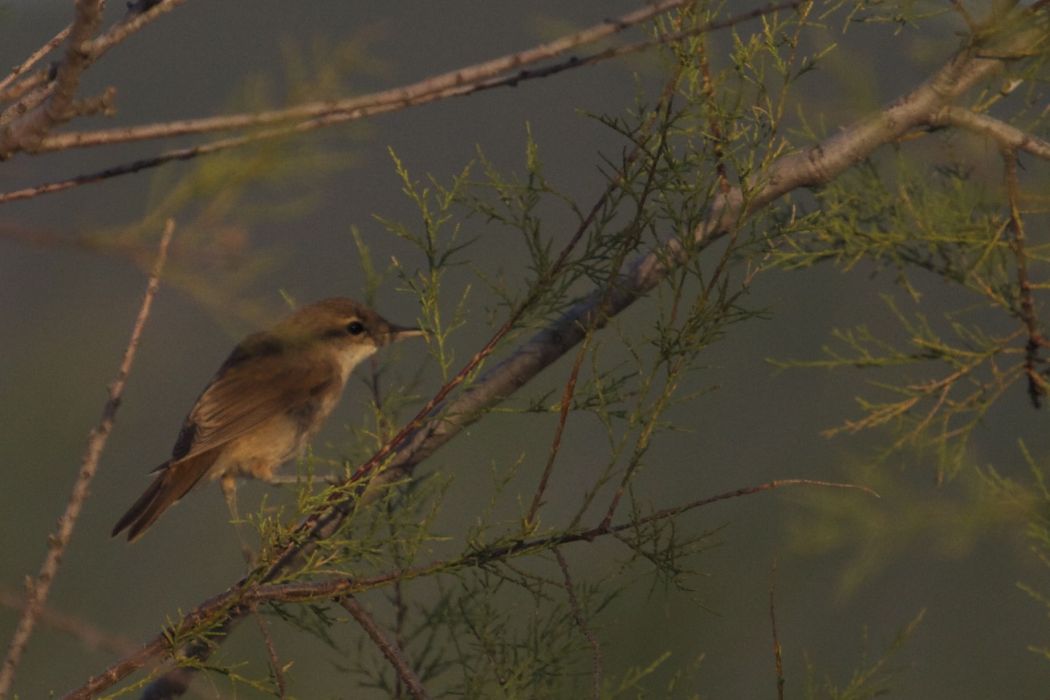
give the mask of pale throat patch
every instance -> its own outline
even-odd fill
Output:
[[[364,343],[350,345],[341,351],[338,356],[342,381],[345,383],[354,367],[377,352],[378,348],[374,345],[370,343]]]

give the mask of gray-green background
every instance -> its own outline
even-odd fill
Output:
[[[412,217],[385,149],[392,146],[414,174],[448,178],[474,156],[476,144],[501,167],[521,167],[528,121],[552,179],[585,201],[602,190],[598,153],[618,154],[623,143],[580,112],[619,114],[631,106],[639,84],[651,95],[660,75],[649,59],[607,63],[506,89],[414,108],[319,136],[347,165],[287,193],[316,195],[311,210],[290,220],[227,222],[248,238],[244,254],[267,254],[274,264],[235,293],[263,310],[253,317],[219,304],[204,304],[176,286],[162,286],[101,469],[48,604],[136,641],[151,637],[165,619],[228,586],[244,567],[217,488],[207,488],[169,513],[143,541],[131,546],[107,536],[112,523],[146,484],[144,473],[164,460],[186,409],[238,337],[284,309],[279,289],[302,301],[362,290],[349,227],[358,225],[379,259],[395,253],[409,269],[423,262],[382,232],[371,216]],[[1015,531],[968,531],[951,516],[968,497],[965,479],[937,489],[929,466],[890,462],[883,500],[862,503],[879,524],[827,551],[802,552],[787,532],[813,513],[802,493],[785,491],[729,501],[684,516],[692,529],[719,528],[715,547],[692,563],[702,571],[689,595],[640,582],[595,621],[610,669],[649,664],[657,651],[670,648],[676,668],[700,660],[682,697],[775,697],[768,601],[770,567],[777,560],[778,624],[785,657],[788,697],[800,697],[807,663],[844,685],[866,650],[875,655],[923,608],[927,617],[894,664],[901,668],[895,698],[1046,697],[1050,664],[1025,648],[1050,642],[1046,612],[1015,586],[1019,580],[1044,585],[1047,578]],[[88,431],[96,422],[144,288],[144,272],[125,256],[60,243],[138,221],[164,182],[146,173],[2,207],[0,246],[0,515],[0,585],[12,591],[39,566],[49,533],[67,498]],[[280,98],[286,41],[308,52],[313,44],[364,35],[377,65],[353,75],[345,89],[365,93],[533,45],[567,27],[589,25],[637,6],[630,2],[368,2],[189,2],[118,48],[88,72],[86,92],[117,85],[119,114],[101,125],[132,124],[225,112],[251,75],[272,74]],[[709,353],[695,387],[719,387],[673,418],[691,430],[662,437],[649,461],[663,463],[660,477],[644,480],[647,498],[660,507],[776,478],[845,479],[881,436],[827,440],[819,432],[858,412],[853,401],[866,378],[852,372],[772,371],[765,358],[816,357],[830,330],[867,318],[874,328],[893,326],[877,293],[893,289],[891,275],[844,274],[830,268],[758,277],[749,304],[770,309],[771,319],[742,325]],[[940,44],[890,27],[856,28],[841,38],[845,58],[809,83],[832,125],[850,120],[912,85],[948,55],[953,41],[947,23]],[[464,434],[424,467],[456,477],[440,527],[456,543],[488,478],[488,465],[528,451],[536,468],[551,420],[495,416]],[[73,687],[113,659],[41,624],[14,686],[22,698],[38,698]],[[1019,387],[979,430],[972,461],[1024,476],[1014,439],[1022,435],[1037,455],[1048,446],[1045,416],[1032,411]],[[153,144],[11,160],[0,165],[0,191],[76,174],[158,151]],[[69,2],[6,2],[0,20],[0,65],[14,65],[69,21]],[[555,489],[585,482],[601,462],[589,457],[587,419],[571,423]],[[473,262],[482,269],[514,268],[501,231],[473,218],[467,229],[483,238]],[[300,697],[364,697],[324,677],[325,649],[306,678],[292,674]],[[578,579],[597,581],[614,569],[612,543],[574,550]],[[356,413],[352,398],[331,421],[314,449],[330,456]],[[414,301],[389,284],[379,296],[382,313],[407,323],[415,317]],[[455,341],[462,359],[489,333],[481,296],[472,323]],[[560,386],[567,371],[565,360],[544,373],[529,395]],[[623,316],[622,328],[647,321],[644,303]],[[7,640],[17,614],[0,609],[0,639]],[[194,250],[175,246],[173,265],[193,266]],[[933,308],[950,291],[933,282],[926,291]],[[278,634],[290,657],[304,644],[291,634]],[[283,191],[261,186],[249,196],[273,202]],[[424,352],[405,346],[398,361],[414,366]],[[861,578],[847,590],[842,578],[868,564]],[[861,494],[842,493],[843,503],[863,501]],[[266,489],[249,486],[246,498],[258,498]],[[106,15],[114,20],[123,9],[113,2]],[[557,521],[556,497],[544,516]]]

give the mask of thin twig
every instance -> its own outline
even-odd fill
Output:
[[[268,661],[278,693],[278,697],[283,700],[287,697],[287,685],[282,664],[276,650],[269,624],[265,617],[259,613],[257,609],[253,609],[253,616],[257,621],[267,654]]]
[[[0,95],[7,89],[9,85],[22,75],[31,69],[38,62],[52,51],[67,38],[72,29],[72,25],[68,25],[42,46],[31,54],[23,63],[14,67],[9,75],[0,81]]]
[[[56,630],[66,633],[79,641],[89,650],[100,650],[119,655],[127,655],[135,652],[140,645],[131,639],[108,632],[82,618],[44,606],[41,610],[38,618],[40,623]],[[7,589],[0,589],[0,606],[20,612],[26,607],[25,597]]]
[[[718,502],[757,494],[786,487],[805,486],[858,490],[878,498],[878,494],[873,489],[861,485],[805,479],[782,479],[742,488],[657,511],[633,520],[613,525],[599,524],[590,528],[479,548],[452,560],[440,560],[416,567],[402,568],[366,579],[336,578],[298,583],[263,585],[245,592],[243,600],[253,603],[274,601],[295,602],[328,599],[389,585],[398,580],[407,580],[463,568],[481,566],[510,557],[517,557],[548,550],[564,545],[583,542],[614,535],[668,519]],[[169,631],[168,634],[192,630],[206,615],[198,616],[195,611],[192,615],[195,622]],[[205,605],[219,605],[225,597],[220,595]]]
[[[600,700],[601,696],[603,668],[601,647],[598,641],[589,628],[576,595],[567,562],[559,549],[555,547],[553,551],[563,575],[564,585],[569,601],[571,612],[576,623],[592,650],[592,687],[594,700]]]
[[[108,30],[86,45],[85,50],[91,57],[93,61],[100,58],[111,49],[147,25],[186,2],[186,0],[159,0],[151,3],[149,8],[146,12],[138,11],[129,3],[128,12],[124,17]]]
[[[335,100],[311,102],[284,109],[186,120],[134,127],[86,132],[74,132],[51,136],[40,143],[38,151],[51,151],[223,131],[263,127],[283,123],[311,120],[341,114],[374,114],[374,109],[399,105],[419,104],[419,100],[436,94],[447,95],[447,91],[476,85],[514,70],[560,55],[577,47],[599,41],[682,5],[688,0],[666,0],[658,3],[514,54],[509,54],[477,64],[439,74],[411,84],[366,95]]]
[[[338,602],[358,623],[392,666],[399,680],[416,700],[424,700],[430,697],[428,693],[397,643],[387,638],[383,631],[370,614],[354,596],[349,595],[338,598]]]
[[[771,568],[770,577],[769,600],[769,607],[771,622],[773,648],[775,665],[777,696],[778,700],[784,700],[784,693],[785,679],[783,667],[782,648],[779,640],[775,608],[775,597],[776,587],[777,565],[775,558]]]
[[[548,456],[529,509],[524,520],[524,526],[528,532],[537,525],[536,518],[544,497],[562,441],[582,364],[589,349],[590,341],[601,320],[601,316],[594,316],[581,343],[563,390],[559,411],[559,418],[548,452]],[[624,159],[624,164],[608,186],[605,194],[591,210],[592,216],[605,202],[612,189],[621,187],[627,177],[629,168],[645,151],[644,147],[658,118],[663,115],[665,123],[670,114],[674,93],[681,77],[680,67],[662,88],[660,102],[647,116],[639,131],[641,136],[634,147]],[[634,221],[634,234],[628,237],[610,266],[610,276],[605,285],[608,294],[612,293],[614,279],[629,254],[634,251],[643,228]],[[661,132],[659,143],[654,150],[642,195],[636,207],[639,217],[644,210],[644,204],[649,196],[660,151],[664,146],[665,133]]]
[[[1042,376],[1037,365],[1041,362],[1040,350],[1049,344],[1042,334],[1036,310],[1033,290],[1029,277],[1024,224],[1019,205],[1020,185],[1017,170],[1017,153],[1011,149],[1003,149],[1002,154],[1004,165],[1004,174],[1009,210],[1009,224],[1013,235],[1010,242],[1016,262],[1016,272],[1018,291],[1018,307],[1017,312],[1027,332],[1024,369],[1028,380],[1028,391],[1031,402],[1036,409],[1041,407],[1043,399],[1048,393],[1048,381]]]
[[[580,371],[588,350],[591,334],[582,341],[575,358],[567,380],[564,386],[559,409],[559,417],[551,443],[548,450],[548,456],[529,509],[524,519],[524,526],[527,532],[531,532],[537,525],[537,514],[542,504],[555,462],[561,446]]]
[[[718,120],[718,103],[716,97],[708,58],[707,43],[705,37],[701,35],[698,41],[697,51],[701,78],[701,92],[707,104],[708,110],[708,128],[711,136],[706,137],[710,140],[720,189],[724,195],[730,191],[731,187],[725,162],[725,138],[720,124]]]
[[[91,484],[97,471],[99,461],[114,423],[126,381],[132,367],[145,323],[149,316],[153,300],[159,286],[160,275],[164,266],[175,225],[173,219],[168,219],[159,246],[156,260],[150,275],[146,291],[116,378],[110,386],[108,399],[104,405],[100,422],[90,435],[70,498],[62,515],[59,519],[57,531],[49,536],[47,554],[35,580],[27,580],[26,602],[0,671],[0,698],[6,697],[11,688],[15,672],[24,652],[36,622],[42,610],[83,506],[88,497]]]

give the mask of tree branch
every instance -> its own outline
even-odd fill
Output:
[[[600,644],[588,626],[581,607],[577,598],[567,562],[559,549],[554,547],[555,556],[563,575],[564,586],[568,599],[572,616],[591,649],[592,653],[592,692],[594,700],[600,700],[602,693],[602,654]]]
[[[371,615],[353,595],[347,595],[339,598],[337,602],[354,618],[393,667],[400,681],[416,700],[428,700],[430,696],[396,642],[387,638],[382,630]]]
[[[33,150],[51,129],[75,116],[74,102],[81,75],[91,63],[91,58],[84,48],[87,43],[95,34],[101,20],[102,0],[76,0],[74,20],[69,31],[69,38],[64,58],[57,68],[54,82],[43,88],[50,91],[49,95],[33,102],[31,107],[0,131],[0,159],[8,158],[17,150]],[[18,113],[24,106],[16,105],[13,109]]]
[[[948,106],[943,109],[931,120],[931,124],[937,126],[953,126],[990,137],[996,141],[1000,147],[1029,153],[1044,160],[1050,160],[1050,142],[1036,136],[986,114],[978,113],[964,107]]]
[[[98,463],[113,425],[127,378],[131,370],[145,323],[149,316],[153,299],[159,286],[159,278],[165,263],[169,246],[174,230],[174,220],[168,219],[158,250],[157,256],[138,315],[117,376],[109,388],[109,396],[103,408],[101,420],[90,436],[72,492],[64,512],[59,519],[57,531],[49,536],[47,554],[35,581],[27,581],[27,595],[23,610],[0,671],[0,698],[5,698],[11,688],[16,670],[43,607],[82,508],[89,494],[90,486],[97,471]]]

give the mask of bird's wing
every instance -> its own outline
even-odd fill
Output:
[[[291,362],[279,345],[266,343],[264,333],[249,338],[236,348],[204,391],[189,414],[173,450],[172,462],[185,460],[228,443],[268,420],[282,413],[291,412],[316,398],[333,384],[343,382],[338,366],[317,353],[307,353]]]

